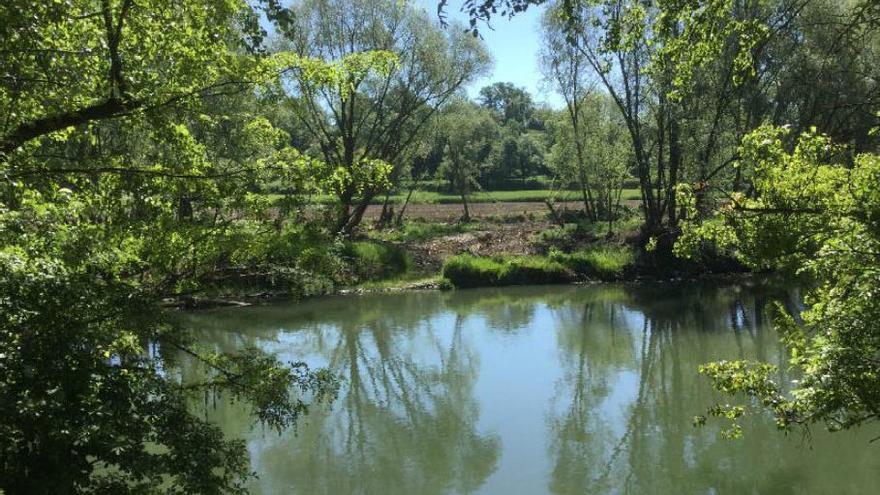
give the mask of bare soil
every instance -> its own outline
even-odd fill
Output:
[[[547,206],[541,202],[497,202],[495,203],[477,203],[469,204],[470,214],[473,219],[497,217],[508,217],[520,215],[527,217],[531,215],[536,216],[544,216],[548,211]],[[412,219],[422,219],[434,221],[455,221],[461,218],[464,210],[460,204],[409,204],[405,212],[405,218]],[[380,215],[382,209],[381,205],[370,205],[364,214],[366,219],[377,219]],[[582,204],[578,202],[557,203],[557,208],[579,209]]]
[[[418,270],[426,272],[437,272],[446,258],[463,253],[485,256],[502,254],[513,255],[524,255],[533,254],[537,252],[532,240],[538,232],[546,229],[551,225],[546,220],[537,219],[506,223],[483,223],[478,230],[468,232],[452,234],[422,241],[409,242],[405,248],[410,254]]]
[[[465,253],[482,256],[539,254],[539,246],[534,242],[538,233],[551,227],[547,206],[541,202],[497,202],[493,203],[474,203],[469,205],[471,218],[477,225],[473,231],[445,235],[421,241],[412,241],[405,244],[404,248],[411,255],[417,270],[427,273],[437,273],[447,257]],[[459,221],[464,209],[458,204],[409,204],[404,217],[409,220],[417,219],[430,222],[451,223]],[[365,212],[365,221],[375,221],[381,214],[382,205],[371,205]],[[582,210],[582,202],[573,201],[555,203],[556,210]],[[628,206],[637,206],[638,202],[627,201]]]
[[[474,219],[501,218],[519,216],[527,217],[532,216],[544,216],[549,210],[543,202],[487,202],[469,204],[470,215]],[[463,207],[459,204],[432,204],[414,203],[407,206],[404,217],[408,219],[420,219],[432,221],[456,221],[463,216]],[[559,210],[583,210],[583,203],[577,201],[555,202],[555,207]],[[364,217],[373,220],[378,219],[382,209],[382,205],[370,205],[365,212]],[[621,202],[630,207],[638,207],[641,201],[628,200]]]

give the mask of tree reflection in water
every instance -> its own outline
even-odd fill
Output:
[[[254,487],[264,493],[505,493],[540,490],[558,494],[611,493],[859,493],[872,484],[880,465],[865,447],[869,434],[817,435],[805,450],[796,439],[784,439],[767,417],[752,417],[745,425],[745,439],[730,442],[719,438],[718,426],[692,427],[692,419],[718,398],[696,370],[699,364],[723,358],[755,358],[780,363],[786,358],[765,318],[765,309],[774,298],[792,309],[798,306],[798,296],[752,283],[722,287],[707,283],[528,288],[330,298],[296,304],[183,315],[187,325],[203,330],[202,341],[225,351],[256,345],[289,360],[306,359],[311,365],[328,366],[342,376],[343,387],[333,407],[314,409],[296,432],[273,433],[251,428],[238,406],[221,401],[206,410],[230,434],[245,437],[259,478]],[[183,379],[201,372],[192,362],[180,362]]]
[[[400,301],[380,298],[338,298],[328,305],[323,301],[320,316],[304,326],[301,320],[312,318],[310,303],[290,313],[289,308],[260,308],[260,319],[251,321],[247,310],[224,320],[221,326],[231,330],[247,326],[247,332],[228,331],[219,346],[231,348],[255,345],[294,357],[306,351],[320,364],[325,364],[342,376],[342,386],[338,399],[330,408],[314,409],[298,431],[279,434],[260,432],[249,439],[255,471],[271,474],[256,483],[264,493],[472,493],[495,468],[500,451],[498,438],[474,430],[480,412],[471,390],[479,369],[478,357],[462,337],[461,317],[453,318],[451,332],[438,331],[424,318],[443,309],[436,298],[408,298],[408,307],[400,307]],[[243,427],[233,418],[244,417],[223,403],[209,413],[229,430],[242,431]],[[290,334],[277,331],[293,318],[301,325],[292,342]],[[218,324],[212,320],[210,340],[217,342]],[[190,316],[190,325],[202,326],[205,322],[198,315]]]
[[[549,490],[557,494],[607,493],[780,493],[797,492],[806,485],[801,460],[790,455],[790,446],[764,417],[748,422],[747,441],[721,441],[717,428],[695,428],[690,419],[717,398],[695,370],[702,363],[723,358],[759,358],[780,364],[785,356],[768,329],[764,311],[770,297],[781,300],[787,307],[794,304],[789,293],[761,289],[690,284],[686,285],[610,287],[595,290],[583,300],[557,309],[559,356],[566,369],[558,382],[553,414],[548,418],[548,455],[555,460]],[[759,460],[767,475],[743,476],[740,471],[750,467],[736,464],[741,459]],[[719,333],[733,338],[717,339]]]

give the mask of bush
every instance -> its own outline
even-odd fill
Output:
[[[578,230],[578,225],[571,223],[566,223],[564,227],[554,226],[548,229],[542,231],[532,240],[541,252],[546,253],[553,250],[569,251],[585,240]]]
[[[351,268],[356,277],[361,280],[377,280],[401,275],[407,272],[411,265],[411,260],[404,251],[392,245],[365,241],[349,243],[346,248],[346,257],[351,260]]]
[[[530,256],[513,258],[507,261],[501,277],[502,285],[550,284],[571,282],[573,278],[572,274],[564,265],[545,257]]]
[[[542,284],[565,283],[573,280],[573,275],[565,266],[558,262],[544,257],[527,256],[519,257],[481,257],[465,254],[449,258],[443,266],[443,276],[454,286],[458,288],[536,284]]]

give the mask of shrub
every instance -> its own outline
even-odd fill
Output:
[[[545,257],[530,256],[513,258],[507,261],[501,279],[503,285],[549,284],[571,282],[573,278],[570,271],[560,263]]]
[[[576,224],[565,224],[564,227],[555,226],[540,232],[533,240],[535,245],[544,252],[550,251],[555,249],[566,251],[572,249],[579,241]]]
[[[411,260],[403,250],[392,245],[365,241],[351,242],[346,248],[346,257],[350,259],[352,270],[359,280],[376,280],[401,275],[407,272],[411,265]]]

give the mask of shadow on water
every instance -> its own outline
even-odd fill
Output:
[[[511,288],[323,298],[301,303],[184,314],[184,323],[195,329],[203,344],[227,351],[256,345],[289,360],[305,360],[315,366],[328,366],[344,380],[340,396],[332,406],[315,408],[297,430],[278,434],[253,428],[241,406],[221,400],[206,412],[230,434],[246,438],[256,473],[255,491],[274,493],[866,493],[880,478],[880,464],[867,442],[871,432],[816,433],[810,443],[776,432],[769,418],[758,416],[746,423],[744,440],[720,440],[717,424],[694,429],[692,419],[718,398],[696,371],[699,364],[722,358],[756,358],[780,364],[785,356],[764,313],[773,299],[795,308],[798,295],[753,282],[726,286],[702,283]],[[202,372],[194,362],[180,363],[184,380]]]

